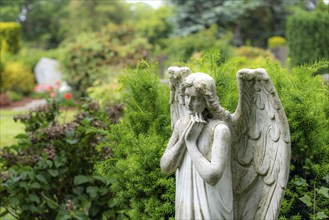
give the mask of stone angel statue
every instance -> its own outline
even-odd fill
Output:
[[[277,219],[288,178],[290,159],[290,137],[288,123],[281,102],[271,81],[264,69],[243,69],[237,72],[239,91],[239,101],[235,113],[231,114],[223,109],[216,94],[216,88],[214,79],[205,73],[191,73],[188,67],[170,67],[168,71],[170,80],[171,95],[170,100],[173,132],[160,163],[162,171],[166,173],[176,172],[176,182],[175,215],[176,219]]]

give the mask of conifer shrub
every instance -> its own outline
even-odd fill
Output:
[[[94,166],[99,161],[112,155],[111,148],[105,147],[100,151],[96,150],[96,145],[104,140],[104,136],[101,132],[96,133],[92,131],[96,128],[100,131],[108,129],[109,125],[117,122],[123,109],[121,105],[106,109],[101,109],[97,103],[89,99],[81,103],[80,109],[72,121],[60,124],[57,120],[59,113],[59,103],[51,101],[47,106],[43,106],[24,115],[15,116],[15,120],[22,122],[25,126],[25,133],[17,135],[18,142],[17,144],[0,149],[0,165],[1,169],[0,176],[1,180],[0,185],[1,210],[0,217],[9,213],[18,219],[115,219],[115,213],[108,203],[113,195],[109,188],[110,182],[95,171]]]
[[[1,55],[5,54],[7,52],[14,54],[17,53],[21,45],[21,27],[18,23],[12,22],[0,22],[0,51]]]
[[[287,24],[287,31],[286,35],[288,40],[289,52],[289,57],[290,55],[292,65],[310,64],[321,59],[329,59],[329,41],[328,33],[329,25],[329,21],[328,6],[326,10],[317,10],[310,12],[302,11],[298,11],[294,14],[288,17]]]
[[[161,156],[166,146],[171,133],[170,126],[169,103],[169,87],[159,83],[158,72],[157,67],[151,66],[144,62],[138,65],[138,68],[129,70],[120,80],[122,84],[124,92],[124,100],[126,104],[125,114],[119,123],[111,127],[107,135],[107,142],[105,146],[110,146],[113,151],[113,157],[100,163],[98,167],[99,171],[106,177],[112,180],[111,190],[116,196],[111,200],[111,204],[120,213],[124,213],[120,218],[143,219],[167,219],[174,216],[175,182],[173,176],[168,176],[161,173],[159,164]]]

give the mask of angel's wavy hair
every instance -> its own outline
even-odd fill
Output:
[[[199,94],[204,96],[206,103],[207,107],[203,115],[209,118],[225,120],[229,117],[229,113],[224,110],[220,105],[220,102],[217,95],[216,94],[216,88],[214,79],[208,75],[204,73],[193,73],[185,78],[183,82],[180,86],[180,95],[182,98],[183,103],[185,106],[185,92],[186,88],[191,87],[193,86]]]

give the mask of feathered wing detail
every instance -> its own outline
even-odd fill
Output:
[[[234,201],[235,219],[276,219],[278,216],[289,174],[290,156],[290,136],[288,124],[281,102],[275,89],[265,70],[261,69],[249,70],[251,69],[242,69],[237,73],[237,77],[239,89],[239,102],[236,111],[232,116],[233,133],[232,154],[232,172],[234,196]]]
[[[170,95],[170,102],[171,122],[171,127],[173,128],[177,120],[186,115],[188,115],[186,108],[183,104],[183,100],[181,100],[182,98],[180,94],[180,86],[183,81],[191,72],[189,68],[187,67],[169,67],[168,70],[169,75]]]

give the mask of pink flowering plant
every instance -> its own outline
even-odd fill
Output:
[[[44,98],[53,100],[57,102],[62,106],[74,106],[75,104],[73,97],[72,92],[67,90],[65,91],[61,91],[61,82],[57,81],[54,86],[42,84],[39,84],[34,87],[34,92]]]

